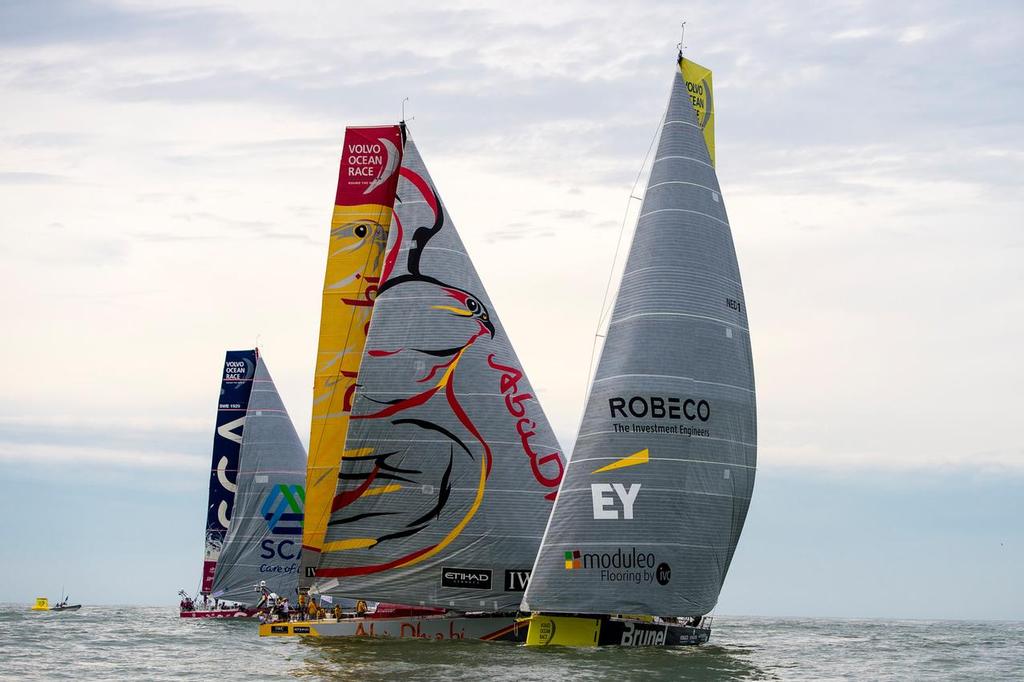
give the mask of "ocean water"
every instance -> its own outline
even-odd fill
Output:
[[[37,680],[68,679],[157,680],[190,678],[222,682],[229,680],[456,680],[618,680],[631,682],[643,680],[902,679],[1024,680],[1024,622],[898,621],[716,617],[710,645],[669,649],[532,649],[505,643],[348,640],[259,639],[255,622],[179,619],[176,608],[110,607],[87,606],[75,613],[32,613],[27,605],[4,605],[0,607],[0,679]]]

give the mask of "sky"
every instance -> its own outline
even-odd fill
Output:
[[[0,378],[0,601],[20,602],[64,588],[86,603],[175,604],[177,590],[198,585],[214,414],[224,349],[259,346],[302,438],[307,439],[326,244],[344,126],[395,122],[404,111],[421,152],[565,450],[571,451],[588,382],[592,345],[618,240],[627,240],[638,203],[629,198],[665,106],[682,19],[687,57],[714,69],[718,167],[744,282],[757,382],[760,469],[748,521],[721,598],[719,613],[850,617],[1023,619],[1024,373],[1019,340],[1024,332],[1024,136],[1023,7],[1018,3],[892,2],[640,2],[480,3],[170,2],[0,2]]]

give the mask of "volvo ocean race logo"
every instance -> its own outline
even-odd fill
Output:
[[[360,142],[347,145],[345,152],[345,161],[347,166],[346,179],[350,185],[360,185],[366,183],[366,187],[363,191],[363,195],[369,194],[382,185],[398,170],[400,154],[398,149],[394,143],[383,137],[378,137],[376,141]]]

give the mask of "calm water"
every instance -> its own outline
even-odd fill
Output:
[[[925,621],[884,621],[717,617],[710,646],[673,649],[538,650],[503,644],[402,641],[259,639],[253,622],[180,620],[175,608],[85,607],[77,613],[31,613],[26,605],[0,605],[0,679],[179,679],[183,677],[216,680],[296,679],[423,680],[619,680],[630,682],[651,679],[905,679],[1024,680],[1024,623]]]

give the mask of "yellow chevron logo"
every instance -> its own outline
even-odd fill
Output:
[[[592,474],[600,473],[631,466],[649,463],[649,450],[646,448],[639,451],[621,458],[607,465],[593,471]]]

